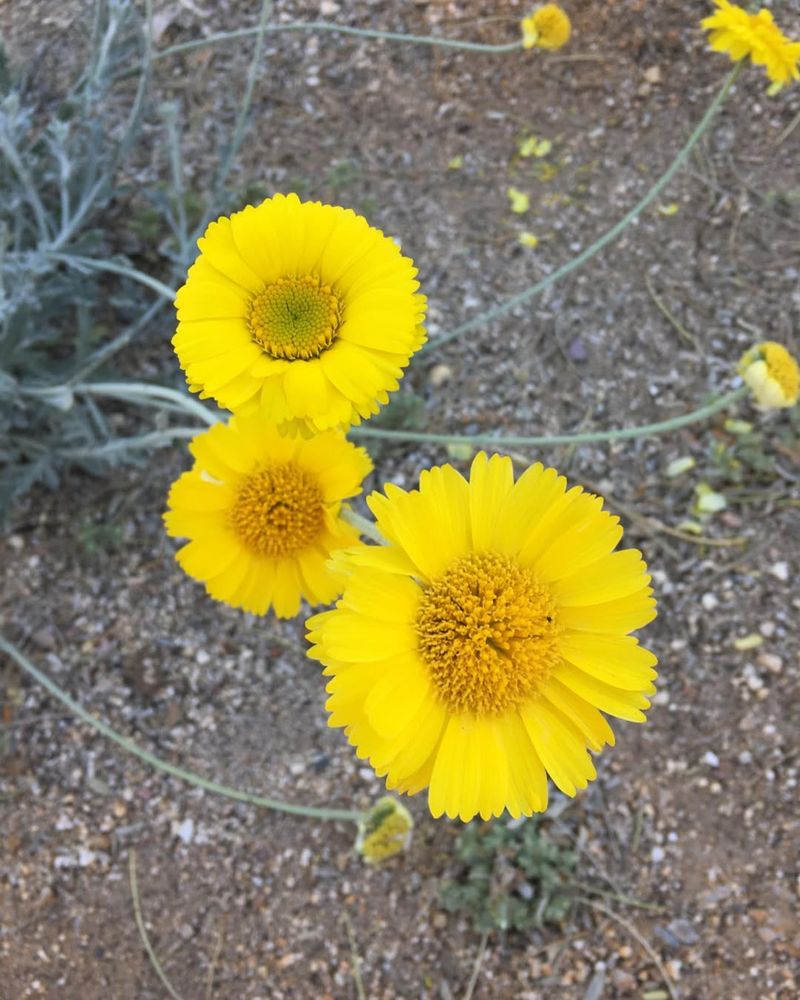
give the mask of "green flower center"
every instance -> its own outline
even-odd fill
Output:
[[[322,284],[318,277],[310,275],[296,277],[284,277],[267,286],[254,296],[249,307],[247,322],[252,339],[269,355],[275,358],[291,360],[317,358],[333,342],[341,321],[341,302],[330,286]]]

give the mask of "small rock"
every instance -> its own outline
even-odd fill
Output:
[[[713,768],[717,768],[719,765],[719,759],[717,755],[711,751],[707,751],[702,758],[702,762]]]
[[[643,74],[646,81],[651,84],[657,84],[661,82],[662,76],[660,68],[657,66],[653,66],[646,69]]]
[[[192,818],[187,818],[175,827],[174,832],[177,837],[185,844],[190,844],[194,838],[194,823]]]
[[[436,388],[440,387],[452,378],[453,372],[451,367],[445,364],[437,364],[432,369],[428,377],[429,383]]]
[[[789,569],[787,561],[777,561],[770,567],[769,572],[779,580],[785,583],[789,578]]]
[[[55,636],[51,628],[44,627],[37,630],[31,635],[32,642],[40,649],[47,651],[55,649],[56,643]]]
[[[719,600],[714,594],[709,592],[702,595],[701,600],[703,608],[707,611],[713,611],[719,604]]]
[[[670,922],[667,927],[671,934],[683,945],[693,945],[699,941],[699,936],[691,923],[687,920],[679,918]]]
[[[614,969],[611,974],[611,979],[615,989],[622,993],[632,993],[637,989],[638,985],[637,981],[631,973],[621,969]]]
[[[756,662],[762,667],[772,673],[777,674],[781,673],[783,666],[783,661],[781,657],[776,654],[768,653],[762,653],[756,658]]]
[[[665,857],[665,852],[663,848],[659,846],[654,846],[651,851],[651,860],[657,864],[663,861]]]

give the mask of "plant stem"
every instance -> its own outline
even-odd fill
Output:
[[[742,63],[737,63],[726,79],[722,87],[683,147],[679,151],[667,169],[643,197],[621,220],[583,251],[547,276],[528,288],[510,297],[503,302],[430,341],[420,349],[418,356],[436,349],[498,318],[536,296],[592,258],[620,235],[655,199],[672,179],[696,144],[708,128],[731,88],[739,73]]]
[[[79,394],[110,397],[132,402],[152,399],[172,402],[203,421],[210,426],[218,422],[218,418],[205,406],[187,393],[167,387],[153,384],[132,382],[106,383],[98,382],[96,383],[80,383],[71,387],[72,391]]]
[[[701,421],[721,410],[725,409],[749,393],[747,386],[742,386],[689,413],[666,420],[639,426],[602,431],[555,435],[525,436],[482,434],[475,435],[427,433],[423,432],[386,430],[379,428],[357,427],[351,429],[349,433],[354,438],[380,438],[399,442],[408,441],[435,444],[449,444],[466,443],[481,446],[498,447],[502,449],[532,446],[542,447],[569,444],[575,445],[629,439],[665,433]]]
[[[385,545],[386,541],[377,528],[375,524],[360,515],[348,507],[342,507],[341,514],[342,519],[358,530],[360,534],[369,538],[380,545]]]
[[[43,687],[75,715],[102,735],[145,763],[158,770],[211,793],[259,807],[288,814],[324,820],[359,821],[362,813],[352,810],[306,806],[251,794],[204,778],[192,772],[176,766],[145,750],[101,720],[95,718],[40,670],[13,644],[0,633],[0,649],[10,656],[25,673]]]
[[[522,48],[521,40],[500,44],[479,43],[453,39],[351,27],[323,21],[310,21],[267,25],[265,30],[269,33],[276,33],[290,31],[314,31],[336,33],[357,37],[435,46],[475,52],[494,53],[506,53]],[[245,28],[229,32],[225,32],[168,47],[152,54],[154,61],[207,46],[251,36],[259,33],[259,28]]]
[[[268,28],[267,22],[272,10],[271,0],[262,0],[261,11],[258,25],[254,30],[256,37],[256,44],[250,63],[245,89],[239,109],[232,137],[214,182],[214,197],[211,202],[218,204],[222,202],[223,189],[234,159],[241,145],[250,108],[255,84],[259,71],[265,33]],[[204,230],[208,220],[206,216],[200,228]]]
[[[160,981],[173,1000],[182,1000],[180,995],[170,982],[157,957],[148,936],[141,909],[136,869],[136,850],[132,848],[129,854],[129,877],[135,920],[142,944],[153,968]]]
[[[101,445],[64,449],[57,453],[63,458],[75,461],[109,458],[123,452],[134,449],[143,449],[156,448],[172,444],[177,439],[191,439],[199,433],[196,428],[176,427],[159,431],[155,431],[141,435],[121,437]]]
[[[79,271],[84,269],[118,274],[132,279],[152,289],[172,302],[176,296],[177,292],[151,276],[126,265],[120,264],[110,260],[106,261],[69,254],[64,254],[56,252],[47,252],[47,256],[60,261]]]

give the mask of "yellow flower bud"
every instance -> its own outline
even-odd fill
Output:
[[[523,47],[527,49],[535,46],[543,49],[554,50],[560,49],[568,42],[571,32],[571,23],[566,13],[557,5],[553,3],[548,3],[534,10],[531,15],[521,20],[521,26],[523,37]]]
[[[792,407],[797,402],[800,391],[800,369],[797,362],[784,346],[775,342],[767,341],[756,345],[746,352],[739,363],[738,372],[751,390],[759,407],[766,410]]]
[[[355,847],[368,863],[377,864],[406,849],[410,843],[413,820],[407,809],[391,796],[383,796],[371,809],[364,813],[359,824],[359,831]]]

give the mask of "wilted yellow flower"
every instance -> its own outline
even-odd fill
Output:
[[[750,56],[752,64],[764,66],[769,79],[779,88],[793,80],[800,79],[798,64],[800,60],[800,42],[795,42],[785,36],[774,22],[770,10],[762,9],[753,15],[726,0],[714,0],[717,11],[702,21],[702,27],[710,32],[708,40],[711,48],[728,54],[734,62]]]
[[[535,464],[515,482],[510,458],[481,453],[473,460],[469,482],[449,464],[422,472],[419,489],[408,492],[391,485],[367,499],[387,545],[366,545],[339,553],[334,559],[348,578],[336,608],[309,619],[310,656],[326,665],[329,725],[342,728],[360,758],[366,758],[391,789],[413,794],[427,787],[431,813],[469,820],[478,813],[485,819],[508,810],[515,818],[547,808],[547,775],[569,796],[596,777],[590,754],[615,740],[603,713],[642,722],[653,687],[655,657],[628,634],[656,617],[645,564],[637,550],[614,551],[623,533],[617,518],[602,510],[603,499],[568,486],[555,470]]]
[[[571,32],[571,23],[566,13],[557,5],[553,3],[548,3],[534,10],[531,15],[521,20],[521,27],[523,35],[523,47],[528,49],[534,46],[550,50],[556,50],[561,48],[568,42]]]
[[[753,393],[757,403],[763,409],[787,408],[796,404],[800,393],[800,370],[797,362],[785,347],[779,343],[768,341],[756,345],[746,352],[739,363],[738,371]]]
[[[516,214],[524,214],[530,209],[530,198],[528,194],[514,187],[507,188],[507,195],[509,199],[510,210]]]
[[[402,255],[396,243],[349,209],[300,201],[296,194],[278,195],[211,223],[198,244],[201,252],[176,298],[179,324],[173,343],[191,389],[237,413],[258,412],[285,431],[309,433],[356,424],[374,414],[396,388],[411,355],[424,343],[425,297],[419,294],[413,262]]]
[[[379,863],[408,848],[413,827],[413,820],[407,809],[392,796],[384,796],[363,815],[359,823],[359,830],[355,848],[369,863]]]
[[[271,605],[280,618],[296,616],[302,597],[313,605],[330,603],[341,591],[342,580],[326,565],[333,551],[358,542],[358,532],[340,517],[342,500],[360,494],[362,481],[372,468],[368,453],[348,442],[339,431],[328,431],[308,439],[283,436],[258,414],[249,417],[233,416],[228,424],[218,424],[197,435],[189,445],[196,464],[172,485],[164,518],[169,535],[191,539],[175,556],[187,575],[204,582],[210,597],[257,614],[265,614]]]

